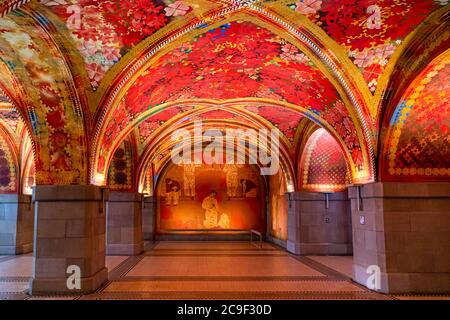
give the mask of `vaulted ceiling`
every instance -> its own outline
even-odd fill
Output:
[[[447,177],[448,130],[448,100],[437,83],[447,80],[444,72],[428,77],[432,81],[419,92],[410,92],[409,85],[414,79],[422,79],[449,45],[448,24],[448,0],[281,0],[277,1],[199,0],[144,0],[132,1],[110,0],[2,0],[0,4],[0,79],[0,115],[3,123],[14,130],[19,126],[32,137],[38,182],[46,184],[85,183],[104,184],[112,161],[117,160],[116,150],[131,150],[124,142],[133,145],[134,157],[140,158],[166,132],[170,132],[197,120],[236,127],[279,129],[292,172],[305,152],[320,152],[308,144],[303,131],[306,126],[322,127],[327,133],[326,144],[338,146],[351,182],[362,183],[375,180],[379,170],[385,178],[411,175],[411,168],[432,170],[436,176]],[[405,113],[404,100],[411,110],[405,123],[389,122],[391,117]],[[439,110],[443,120],[430,120],[430,110]],[[419,131],[407,122],[422,123]],[[426,163],[435,153],[436,163]],[[407,98],[418,94],[425,100]],[[442,100],[431,101],[433,94]],[[434,146],[438,138],[441,146]]]

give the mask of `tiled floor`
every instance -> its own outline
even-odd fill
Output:
[[[343,274],[350,278],[352,277],[352,266],[353,260],[351,256],[310,256],[307,258],[309,258],[322,264]]]
[[[260,277],[291,276],[326,277],[323,274],[301,263],[295,259],[286,255],[284,256],[270,256],[272,255],[258,256],[238,255],[220,256],[204,256],[195,252],[192,256],[149,256],[143,258],[126,276],[179,276],[188,275],[192,277]]]
[[[62,297],[31,297],[27,295],[28,279],[31,276],[33,257],[29,255],[14,257],[0,257],[0,299],[177,299],[414,299],[419,298],[411,296],[393,297],[372,292],[350,281],[352,257],[295,257],[276,247],[265,243],[261,249],[246,242],[161,242],[147,244],[147,250],[144,254],[134,257],[121,256],[107,257],[106,262],[109,272],[109,281],[95,294],[84,296]],[[426,299],[442,299],[450,297],[422,297]]]

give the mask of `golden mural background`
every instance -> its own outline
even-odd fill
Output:
[[[254,229],[264,233],[266,222],[264,206],[265,190],[257,167],[246,165],[185,165],[179,166],[171,164],[169,168],[160,177],[157,189],[158,198],[157,211],[157,232],[161,234],[183,232],[188,231],[201,233],[214,231],[220,233],[234,232]]]

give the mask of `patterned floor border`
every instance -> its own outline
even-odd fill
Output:
[[[329,293],[319,292],[259,292],[255,293],[243,292],[226,293],[222,292],[177,292],[129,292],[99,293],[82,297],[81,300],[133,300],[395,300],[394,297],[376,294],[371,292],[333,292]]]
[[[235,250],[225,249],[216,254],[206,254],[194,253],[198,251],[217,251],[213,249],[204,250],[198,249],[156,249],[159,242],[145,243],[145,252],[139,255],[128,257],[109,272],[109,280],[93,294],[81,296],[31,296],[24,292],[0,292],[0,300],[116,300],[398,300],[404,298],[416,298],[425,297],[448,298],[448,296],[442,295],[387,295],[371,291],[355,282],[347,276],[319,262],[304,256],[296,256],[287,252],[275,245],[269,244],[273,249],[262,248],[267,253],[244,253],[249,249]],[[126,276],[129,272],[139,264],[144,258],[151,256],[218,256],[222,257],[249,256],[288,256],[293,258],[308,267],[319,272],[325,276],[259,276],[255,277],[243,276],[190,276],[186,277],[178,276]],[[343,291],[310,291],[312,290],[241,292],[217,292],[197,291],[193,292],[185,291],[141,291],[135,292],[129,291],[123,292],[119,291],[107,292],[108,288],[115,283],[130,282],[137,282],[139,281],[256,281],[315,282],[320,283],[343,282],[353,285],[358,290],[349,292]],[[30,281],[28,277],[0,277],[0,282],[7,283],[22,283]],[[0,259],[0,263],[16,258],[15,256]],[[282,250],[278,255],[269,251],[278,252]]]

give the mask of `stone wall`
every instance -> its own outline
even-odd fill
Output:
[[[12,194],[0,194],[0,255],[8,255],[25,254],[33,251],[34,225],[34,215],[31,197],[32,196]]]
[[[32,197],[35,202],[35,259],[30,287],[31,294],[69,294],[90,293],[94,291],[107,281],[108,271],[105,266],[105,229],[106,223],[103,190],[95,186],[36,186]],[[81,285],[80,289],[68,288],[67,281],[69,276],[68,269],[71,265],[79,268],[81,277],[80,281]]]
[[[128,192],[116,192],[110,191],[107,206],[107,255],[137,255],[143,252],[144,249],[142,219],[143,195],[138,193]]]
[[[154,231],[155,233],[156,210],[156,201],[155,197],[145,197],[144,200],[142,211],[142,222],[143,236],[144,240],[150,240],[150,241],[154,240],[155,236]]]
[[[348,198],[347,192],[341,192],[328,194],[328,205],[327,202],[327,195],[321,193],[298,192],[285,194],[289,202],[288,215],[288,236],[287,249],[292,253],[302,255],[352,255],[351,219],[350,204]]]
[[[379,291],[387,293],[405,293],[409,292],[428,293],[450,292],[450,183],[375,183],[360,187],[359,193],[357,188],[351,188],[349,194],[352,205],[354,244],[354,280],[366,286],[369,275],[366,268],[373,265],[380,267],[381,275]]]

